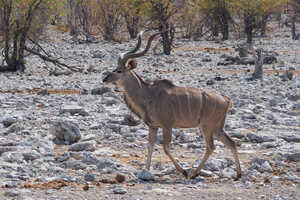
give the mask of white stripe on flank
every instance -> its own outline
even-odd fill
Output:
[[[177,94],[175,94],[178,107],[178,113],[179,117],[178,115],[179,119],[182,119],[182,115],[181,117],[182,113],[181,106],[181,102]]]
[[[190,95],[187,91],[187,88],[185,88],[185,93],[187,97],[187,105],[190,118],[191,116],[192,118],[192,113],[190,112],[192,112],[191,108],[190,99]]]
[[[205,109],[203,108],[202,107],[203,103],[203,97],[202,99],[203,95],[203,94],[200,90],[200,96],[199,94],[200,99],[199,104],[199,115],[202,115],[201,114],[202,109]],[[198,116],[200,117],[202,116]]]
[[[136,75],[136,74],[131,71],[130,72],[135,78],[137,80],[140,87],[141,89],[142,87],[141,83],[139,79]]]

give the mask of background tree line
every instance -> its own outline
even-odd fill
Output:
[[[29,54],[34,54],[49,62],[63,66],[59,61],[46,54],[41,54],[42,48],[37,44],[47,25],[51,24],[72,35],[76,39],[80,38],[82,42],[93,42],[95,37],[101,36],[104,40],[120,42],[128,38],[135,39],[140,30],[151,29],[160,31],[163,50],[163,54],[170,55],[175,36],[189,39],[198,40],[204,37],[211,40],[216,39],[228,40],[230,38],[246,38],[247,43],[251,44],[255,35],[266,36],[269,22],[273,19],[278,20],[278,29],[283,25],[290,25],[292,38],[296,41],[300,36],[295,28],[300,16],[300,0],[0,0],[0,49],[6,64],[0,62],[0,71],[8,71],[25,70],[25,57]]]

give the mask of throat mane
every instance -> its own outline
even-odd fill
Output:
[[[147,102],[149,98],[149,95],[147,95],[147,92],[149,84],[144,81],[135,72],[131,71],[131,77],[125,87],[125,91],[123,92],[124,96],[124,100],[127,106],[131,112],[135,114],[138,118],[142,119],[146,124],[148,120],[146,119],[147,113]]]

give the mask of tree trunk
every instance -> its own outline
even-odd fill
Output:
[[[136,16],[132,16],[126,15],[125,18],[126,25],[128,32],[130,36],[130,39],[135,39],[137,37],[138,31],[138,26],[140,18]]]
[[[172,42],[169,36],[169,25],[170,27],[169,23],[165,22],[167,23],[165,23],[161,25],[160,25],[159,29],[161,33],[162,40],[163,46],[163,51],[165,55],[170,55],[171,51]]]
[[[20,25],[18,21],[15,22],[16,26],[16,29],[13,34],[12,43],[12,48],[13,48],[12,52],[10,52],[10,48],[11,48],[9,35],[10,31],[8,28],[5,31],[5,39],[4,56],[7,66],[0,66],[0,71],[3,72],[8,71],[12,72],[19,71],[24,72],[25,68],[24,53],[26,39],[27,33],[24,32],[29,30],[23,28],[20,28]]]
[[[12,72],[19,71],[24,72],[25,70],[25,62],[24,58],[25,42],[24,45],[19,41],[15,39],[14,39],[13,52],[13,53],[8,55],[7,58],[5,55],[5,60],[7,64],[7,66],[0,66],[0,70],[1,72],[8,71]]]
[[[222,27],[222,36],[223,34],[222,40],[228,40],[229,38],[229,29],[228,20],[224,20],[221,27]]]
[[[253,40],[253,32],[252,27],[250,27],[246,30],[247,38],[247,43],[251,44]]]
[[[219,16],[219,22],[221,26],[222,38],[222,40],[228,40],[229,36],[229,21],[231,18],[230,14],[226,7],[225,1],[222,1],[220,5],[218,14]]]
[[[291,19],[291,29],[292,39],[295,40],[297,39],[296,28],[296,14],[294,14]]]
[[[217,23],[215,21],[212,26],[212,33],[213,37],[216,37],[214,38],[218,37],[219,33],[219,28]]]
[[[114,17],[109,14],[108,15],[105,22],[104,27],[104,40],[110,41],[114,41],[115,39],[115,38]]]
[[[269,17],[269,15],[263,15],[262,18],[261,25],[260,30],[261,28],[261,36],[265,37],[266,35],[267,22]]]
[[[245,32],[247,36],[247,43],[250,44],[252,43],[253,39],[253,30],[254,26],[253,28],[254,21],[253,23],[254,18],[251,16],[246,16],[244,20],[245,30]]]

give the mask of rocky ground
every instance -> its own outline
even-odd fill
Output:
[[[52,32],[47,42],[43,42],[42,46],[52,54],[68,58],[67,64],[81,66],[83,72],[57,76],[48,74],[52,65],[47,65],[36,57],[27,57],[27,69],[24,74],[14,73],[0,73],[0,199],[133,199],[253,199],[288,200],[300,199],[300,82],[299,78],[300,62],[300,41],[292,41],[288,29],[272,31],[270,38],[255,38],[255,46],[278,53],[277,62],[264,65],[265,72],[263,81],[249,81],[254,65],[221,64],[226,56],[235,56],[235,41],[189,41],[179,40],[171,56],[155,55],[151,52],[139,59],[137,73],[146,80],[153,80],[157,78],[168,78],[178,85],[196,87],[223,94],[233,99],[234,105],[227,118],[226,130],[239,144],[238,150],[243,173],[241,180],[234,181],[235,167],[231,153],[221,142],[216,142],[216,151],[207,162],[200,177],[194,180],[187,180],[175,170],[172,164],[163,152],[161,132],[153,155],[152,167],[150,171],[143,170],[145,162],[148,128],[143,124],[136,123],[136,117],[133,118],[123,102],[122,96],[102,84],[102,72],[115,68],[118,55],[134,45],[135,41],[121,44],[102,42],[87,44],[73,43],[69,36]],[[184,168],[196,167],[205,151],[205,144],[198,129],[180,129],[173,132],[172,154],[179,159]],[[291,67],[295,68],[293,80],[285,79],[284,71]]]

